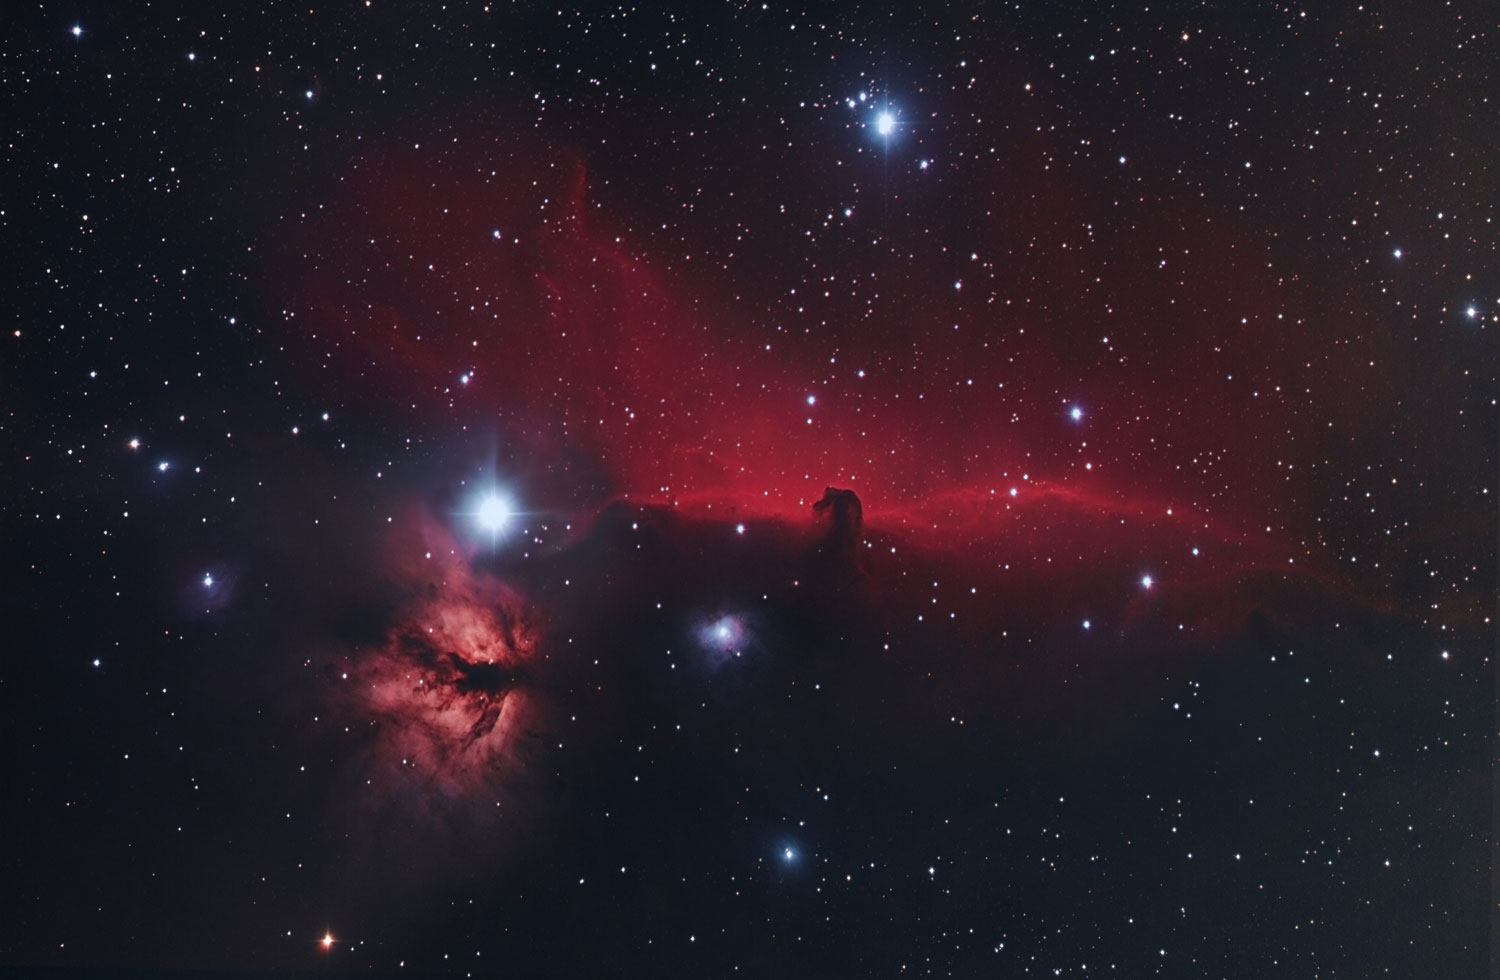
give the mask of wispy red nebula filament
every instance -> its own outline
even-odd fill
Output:
[[[423,541],[399,544],[409,557],[396,557],[387,571],[407,599],[380,642],[353,650],[341,705],[348,720],[370,734],[361,774],[380,802],[443,819],[475,800],[493,800],[519,765],[516,754],[523,734],[532,723],[534,702],[526,681],[537,642],[536,619],[520,596],[492,574],[472,568],[446,530],[431,519],[416,518]]]

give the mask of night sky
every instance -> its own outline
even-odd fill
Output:
[[[0,348],[0,759],[0,972],[216,971],[454,977],[1475,977],[1490,960],[1500,202],[1500,31],[1489,3],[844,5],[371,3],[27,3],[8,13],[0,45],[6,322]]]

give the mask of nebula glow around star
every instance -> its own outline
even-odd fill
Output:
[[[748,622],[745,616],[725,613],[703,623],[697,630],[697,638],[709,664],[716,667],[743,657],[753,641]]]

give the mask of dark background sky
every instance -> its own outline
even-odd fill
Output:
[[[0,361],[0,553],[3,569],[0,969],[345,972],[377,975],[1475,976],[1489,959],[1490,733],[1494,712],[1497,270],[1494,15],[1484,4],[1335,6],[1030,4],[566,6],[376,3],[26,5],[10,17],[0,49],[7,322]]]

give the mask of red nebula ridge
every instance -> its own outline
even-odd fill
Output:
[[[1124,356],[1060,315],[1006,308],[971,292],[927,303],[922,289],[881,285],[882,315],[866,320],[854,301],[820,312],[820,330],[790,329],[798,303],[775,292],[777,267],[676,268],[652,229],[666,225],[594,199],[583,154],[511,137],[429,135],[372,141],[347,161],[334,194],[287,220],[269,260],[280,334],[297,361],[323,383],[379,412],[397,411],[452,426],[491,425],[517,458],[533,461],[524,476],[529,495],[547,507],[587,512],[611,499],[669,506],[700,517],[800,521],[827,485],[858,492],[874,526],[963,549],[977,538],[1009,541],[1025,551],[1056,545],[1053,529],[1086,526],[1115,541],[1120,522],[1213,523],[1227,540],[1245,540],[1237,514],[1261,514],[1268,487],[1285,492],[1284,474],[1261,465],[1284,448],[1263,436],[1286,428],[1279,416],[1222,410],[1221,380],[1196,366],[1217,355],[1218,334],[1196,334],[1193,317],[1163,325],[1171,349]],[[1177,302],[1112,271],[1103,289],[1127,297],[1136,317],[1154,317]],[[1090,404],[1083,427],[1064,410],[1075,395]],[[1245,446],[1230,465],[1225,446]],[[1240,284],[1236,265],[1221,278]]]

